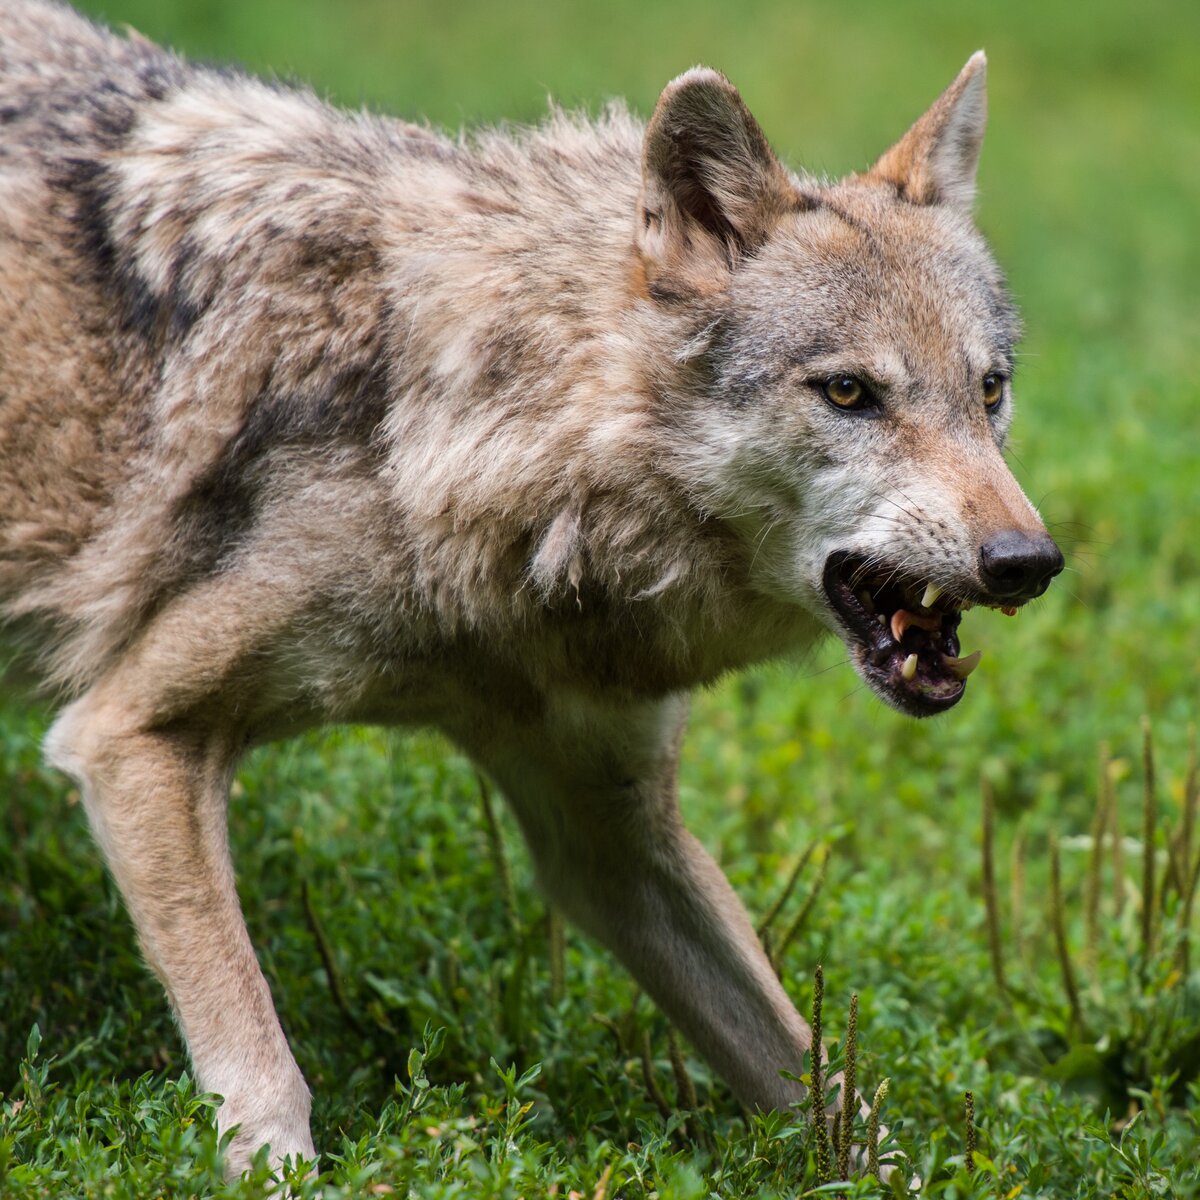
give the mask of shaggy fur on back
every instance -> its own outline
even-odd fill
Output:
[[[300,569],[311,604],[340,612],[360,665],[408,645],[536,627],[555,656],[554,627],[566,619],[577,637],[660,639],[661,667],[618,682],[657,690],[707,677],[732,664],[721,643],[747,633],[738,589],[746,558],[679,480],[680,386],[702,385],[720,306],[651,306],[632,248],[643,126],[617,106],[596,123],[557,113],[539,128],[452,140],[408,123],[333,111],[310,95],[225,72],[194,71],[141,39],[121,40],[52,5],[24,4],[5,14],[0,63],[3,128],[0,309],[6,351],[0,363],[0,434],[14,459],[38,464],[33,477],[0,474],[0,598],[8,615],[37,621],[52,682],[85,689],[172,596],[244,558],[266,556],[282,577]],[[325,520],[315,520],[305,494],[316,493]],[[638,598],[659,597],[652,620]]]

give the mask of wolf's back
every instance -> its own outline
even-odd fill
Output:
[[[0,2],[0,619],[35,622],[51,680],[73,690],[87,686],[171,600],[258,554],[309,564],[303,586],[317,588],[318,539],[358,552],[388,603],[402,595],[413,612],[437,609],[444,625],[508,619],[514,600],[541,614],[523,573],[548,524],[574,533],[534,561],[539,587],[564,589],[578,552],[580,495],[619,495],[596,546],[634,547],[662,537],[652,501],[630,500],[629,488],[671,490],[641,465],[655,457],[639,346],[675,339],[675,325],[709,327],[711,316],[652,312],[636,301],[633,243],[643,127],[617,106],[595,121],[556,112],[534,129],[490,131],[456,140],[402,121],[334,110],[307,90],[189,65],[138,37],[107,34],[58,4]],[[362,535],[348,533],[348,501],[325,526],[308,520],[312,495],[351,497]],[[644,568],[648,588],[664,571],[613,560],[612,584],[629,591],[631,573]],[[450,543],[443,534],[448,513],[463,533]]]
[[[132,454],[129,401],[139,373],[139,356],[121,335],[117,315],[104,291],[114,265],[112,247],[107,240],[102,158],[134,123],[139,105],[162,93],[187,70],[168,53],[137,37],[125,40],[95,26],[68,7],[43,0],[0,0],[0,615],[66,630],[71,589],[64,576],[73,557],[95,532]]]
[[[0,0],[0,128],[0,145],[11,144],[9,125],[28,133],[32,119],[41,116],[55,126],[81,134],[97,113],[79,110],[79,97],[98,92],[97,100],[142,97],[155,72],[161,76],[182,70],[181,64],[172,55],[135,34],[126,39],[95,25],[66,5],[47,0]],[[73,123],[66,120],[74,110],[77,120]]]

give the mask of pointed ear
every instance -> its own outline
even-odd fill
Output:
[[[884,154],[867,174],[866,178],[892,183],[905,199],[917,204],[945,204],[967,208],[974,199],[976,173],[986,121],[986,56],[979,50],[968,61],[956,79],[934,104],[891,149]]]
[[[717,71],[696,67],[671,82],[662,93],[646,131],[643,147],[642,186],[638,216],[638,241],[651,279],[667,274],[680,283],[707,291],[722,286],[740,258],[753,254],[765,241],[778,218],[798,204],[797,192],[737,90]]]

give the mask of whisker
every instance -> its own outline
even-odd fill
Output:
[[[757,539],[749,569],[752,571],[762,548],[768,535],[780,522],[783,518],[777,518],[767,524]]]
[[[800,675],[800,679],[807,680],[814,679],[832,671],[848,666],[852,666],[851,660],[847,657],[838,660],[830,665],[816,670],[808,671]]]
[[[905,509],[886,494],[880,494],[880,498],[887,500],[894,504],[898,508],[905,512],[914,520],[919,521],[920,519],[918,515]],[[894,489],[911,505],[920,513],[922,506],[900,488]]]
[[[860,680],[858,680],[855,687],[841,696],[838,702],[839,704],[844,703],[862,691],[866,689],[866,685]]]

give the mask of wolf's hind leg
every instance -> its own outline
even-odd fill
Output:
[[[166,988],[188,1046],[200,1086],[225,1097],[217,1118],[220,1129],[241,1126],[226,1157],[229,1174],[240,1174],[260,1145],[270,1144],[272,1162],[289,1155],[315,1156],[308,1126],[310,1095],[287,1045],[248,936],[237,897],[227,841],[226,805],[236,750],[230,737],[192,729],[148,729],[132,715],[140,706],[121,689],[101,684],[63,712],[47,739],[48,759],[79,781],[92,828],[123,895],[145,953]]]

